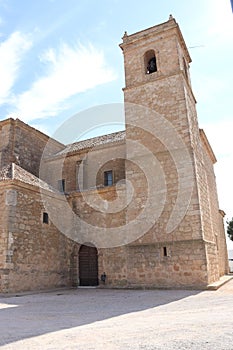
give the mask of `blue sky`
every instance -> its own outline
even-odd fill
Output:
[[[232,67],[233,55],[233,18],[230,0],[166,0],[162,1],[150,0],[145,1],[119,0],[80,1],[74,0],[42,0],[38,1],[20,0],[0,0],[0,118],[17,117],[35,127],[51,135],[62,122],[76,113],[92,106],[123,101],[122,87],[124,87],[123,56],[118,45],[125,30],[130,34],[168,20],[169,14],[173,14],[180,26],[193,61],[191,65],[191,76],[194,93],[198,102],[197,107],[200,127],[204,128],[218,160],[216,167],[217,182],[219,191],[220,207],[226,211],[228,219],[233,216],[232,161],[233,138],[232,99],[233,71]]]

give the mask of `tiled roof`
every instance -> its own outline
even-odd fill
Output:
[[[4,166],[0,172],[0,181],[9,180],[18,180],[24,183],[26,183],[40,188],[45,189],[52,192],[56,192],[56,190],[51,186],[37,177],[14,163],[9,164],[11,165]]]
[[[96,137],[89,139],[81,141],[67,145],[65,149],[57,153],[56,156],[83,150],[108,144],[120,142],[124,140],[125,140],[125,131],[119,131],[121,132],[116,132],[114,133]]]

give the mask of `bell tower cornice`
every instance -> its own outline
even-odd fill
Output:
[[[120,47],[123,51],[127,46],[127,50],[133,49],[136,44],[138,48],[141,44],[143,46],[145,42],[145,37],[147,40],[153,39],[155,38],[155,34],[158,39],[159,39],[159,33],[162,37],[162,35],[169,35],[172,31],[176,30],[180,43],[185,53],[188,64],[189,63],[193,62],[192,61],[187,47],[180,29],[178,24],[174,18],[170,15],[169,20],[165,22],[146,29],[129,35],[125,32],[123,37],[122,38],[123,42],[119,45]]]

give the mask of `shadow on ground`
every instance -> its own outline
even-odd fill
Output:
[[[92,289],[79,289],[29,295],[25,295],[18,297],[4,298],[0,298],[0,345],[5,345],[20,340],[57,331],[85,325],[130,313],[142,311],[178,301],[185,298],[196,295],[200,291],[170,290],[149,290],[145,291],[133,290],[114,290]]]

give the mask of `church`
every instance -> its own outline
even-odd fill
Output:
[[[204,131],[198,127],[195,96],[192,90],[189,69],[191,59],[179,26],[171,15],[168,21],[130,35],[125,32],[120,45],[124,59],[125,78],[124,97],[125,130],[65,145],[17,119],[7,119],[0,122],[0,293],[9,293],[67,287],[95,286],[101,288],[206,288],[228,273],[228,260],[223,222],[224,212],[219,208],[214,169],[216,158]]]

